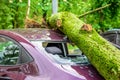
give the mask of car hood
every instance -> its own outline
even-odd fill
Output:
[[[92,65],[82,65],[82,66],[81,65],[72,65],[72,66],[70,66],[71,67],[71,69],[67,66],[66,65],[62,65],[63,68],[71,72],[74,72],[74,73],[77,72],[79,75],[84,76],[86,78],[86,80],[105,80]],[[68,68],[69,68],[69,69]],[[74,71],[75,71],[75,72]]]

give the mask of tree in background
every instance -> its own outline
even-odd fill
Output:
[[[95,9],[98,8],[108,5],[110,6],[105,7],[107,8],[101,9],[100,10],[95,12],[89,16],[89,19],[88,19],[90,23],[92,23],[94,27],[98,30],[104,31],[112,28],[119,27],[120,27],[119,25],[120,23],[119,18],[120,20],[120,13],[119,15],[120,11],[119,13],[120,7],[120,1],[118,0],[95,0],[97,1],[90,0],[92,1],[91,4],[91,6],[92,4],[91,9]],[[91,17],[93,18],[90,18]]]
[[[13,0],[10,4],[9,2],[10,11],[12,14],[12,18],[13,18],[12,22],[13,26],[12,28],[19,28],[24,26],[24,21],[26,14],[26,4],[27,6],[26,2],[24,2],[21,0]]]
[[[0,28],[3,29],[8,28],[12,28],[13,27],[12,22],[13,19],[12,14],[10,11],[9,4],[8,0],[1,0],[0,3],[1,7],[0,8]]]
[[[99,32],[104,32],[106,30],[113,28],[119,28],[120,26],[119,27],[120,21],[119,22],[120,17],[120,13],[119,15],[120,11],[119,13],[120,7],[119,9],[120,1],[118,0],[95,0],[97,1],[91,0],[59,0],[59,12],[64,11],[72,12],[73,13],[79,16],[83,16],[81,17],[80,18],[80,19],[87,23],[88,23],[92,24],[95,29]],[[88,13],[91,12],[91,14],[86,14],[87,13]],[[85,13],[86,15],[84,15]]]
[[[6,0],[1,0],[0,5],[1,5],[0,10],[1,10],[0,13],[0,23],[1,23],[0,27],[1,29],[5,29],[18,28],[23,26],[24,25],[24,21],[23,21],[25,17],[25,13],[26,5],[23,1],[22,3],[22,0],[8,0],[10,1]]]
[[[93,25],[93,26],[98,32],[102,30],[103,31],[104,31],[111,28],[115,27],[119,27],[120,21],[119,22],[120,17],[119,10],[119,0],[99,0],[95,1],[91,0],[58,0],[58,12],[61,12],[66,11],[71,12],[79,16],[79,15],[83,15],[85,13],[89,11],[94,10],[97,8],[103,7],[109,4],[111,4],[111,6],[105,8],[95,12],[91,14],[88,14],[84,16],[80,17],[80,19],[87,23],[89,23]],[[0,8],[1,12],[0,13],[0,23],[1,23],[0,27],[1,29],[10,28],[23,28],[24,26],[24,22],[26,18],[26,14],[27,10],[28,0],[1,0],[0,5],[3,5]],[[31,3],[30,10],[28,17],[33,20],[37,21],[39,23],[44,23],[45,20],[52,15],[52,0],[30,0]],[[111,17],[114,16],[114,18]]]

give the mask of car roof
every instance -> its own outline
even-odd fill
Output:
[[[60,31],[56,30],[54,30],[43,28],[20,28],[16,29],[11,29],[7,31],[11,31],[17,33],[21,35],[29,40],[37,40],[50,41],[67,41],[63,38],[65,38],[65,34],[64,36],[61,32],[60,34]]]
[[[101,34],[104,34],[102,35],[110,34],[114,34],[119,33],[120,35],[120,29],[111,29],[113,30],[109,30]]]

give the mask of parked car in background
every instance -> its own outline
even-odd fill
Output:
[[[24,29],[4,30],[0,30],[0,80],[105,80],[91,64],[87,58],[82,52],[82,51],[75,46],[76,45],[71,45],[70,41],[68,40],[66,36],[63,35],[57,31],[47,29],[33,28],[35,29],[26,28],[28,29]]]
[[[113,30],[109,30],[101,34],[102,37],[109,41],[116,47],[119,49],[120,49],[120,29],[111,29]]]

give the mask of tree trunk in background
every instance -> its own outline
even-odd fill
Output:
[[[88,58],[93,66],[97,69],[100,74],[107,80],[120,80],[120,51],[116,48],[110,43],[99,35],[94,29],[92,29],[90,25],[86,24],[75,16],[74,14],[65,12],[61,12],[51,16],[48,21],[48,22],[50,26],[50,28],[54,29],[58,29],[66,35],[67,35],[69,39],[77,45]]]
[[[22,0],[19,0],[19,2],[22,2]]]
[[[9,3],[13,3],[13,0],[9,0]]]
[[[30,0],[28,0],[28,5],[26,15],[26,19],[27,19],[30,13]]]

